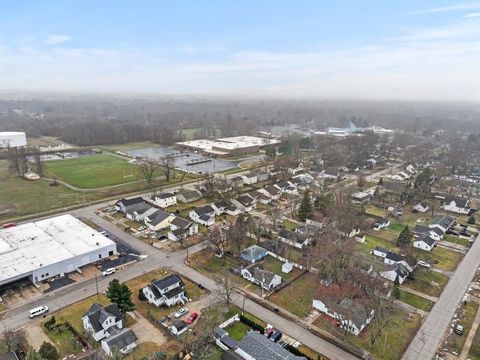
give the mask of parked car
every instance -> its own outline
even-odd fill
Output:
[[[418,265],[429,269],[431,268],[431,265],[421,260],[419,262],[418,260]]]
[[[116,268],[107,268],[106,270],[102,271],[102,276],[108,276],[114,274],[116,270],[114,269]]]
[[[464,329],[462,325],[461,324],[457,324],[455,327],[455,333],[458,335],[463,335]]]
[[[198,318],[199,314],[197,312],[193,312],[187,319],[186,322],[187,324],[191,324]]]
[[[188,309],[186,308],[182,308],[178,310],[174,315],[175,318],[179,318],[188,313]]]
[[[103,231],[105,230],[101,231],[98,233],[104,236],[108,237],[108,235],[107,231]]]
[[[17,224],[13,222],[11,223],[7,223],[3,225],[2,224],[2,228],[6,228],[15,227]]]
[[[49,308],[48,307],[44,305],[33,309],[29,311],[29,318],[33,318],[39,316],[43,314],[46,314],[49,310]]]

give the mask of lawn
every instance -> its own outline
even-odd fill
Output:
[[[397,250],[397,248],[394,243],[391,242],[373,235],[366,235],[365,238],[365,243],[359,245],[363,251],[364,253],[368,254],[376,247],[382,247],[393,251]]]
[[[51,177],[55,177],[73,186],[84,189],[98,188],[121,184],[144,179],[138,167],[129,163],[125,160],[119,157],[107,154],[88,156],[65,160],[51,161],[46,163],[46,173]],[[156,176],[161,176],[160,170]]]
[[[454,331],[448,336],[443,348],[448,349],[448,351],[452,353],[455,352],[458,354],[461,352],[468,335],[479,306],[476,302],[467,302],[467,306],[462,306],[458,313],[459,313],[459,320],[460,324],[464,326],[464,331],[463,335],[457,335]]]
[[[412,279],[409,278],[404,284],[404,286],[428,295],[438,297],[449,280],[447,276],[440,273],[421,268],[417,268],[411,275]]]
[[[365,212],[367,215],[371,215],[377,217],[385,217],[387,213],[386,211],[375,206],[370,204],[367,204],[365,207]]]
[[[476,332],[471,346],[470,350],[468,354],[468,357],[473,360],[480,360],[480,327],[478,327]]]
[[[472,243],[469,240],[452,235],[445,235],[443,240],[448,242],[461,245],[466,247],[470,247]]]
[[[237,341],[241,341],[245,335],[250,329],[250,327],[242,322],[238,321],[237,321],[225,328],[225,329],[231,337]]]
[[[302,318],[308,315],[312,307],[312,301],[315,297],[315,293],[318,286],[318,281],[313,273],[306,273],[283,289],[273,294],[269,300],[281,307]]]
[[[293,231],[297,228],[298,224],[292,221],[287,219],[288,220],[284,220],[283,224],[286,230]]]
[[[405,225],[400,223],[396,223],[392,222],[388,229],[389,230],[399,233],[405,228]],[[398,237],[398,234],[397,235]]]
[[[60,358],[68,354],[77,354],[83,351],[83,346],[79,342],[75,336],[72,331],[67,328],[62,326],[61,328],[50,330],[43,329],[45,333],[50,339],[54,344],[58,350]]]
[[[399,300],[418,309],[425,311],[430,311],[431,307],[433,306],[433,302],[429,300],[401,289],[399,289],[399,295],[398,300]]]
[[[294,268],[291,272],[287,274],[282,272],[282,268],[283,262],[277,259],[272,256],[268,255],[263,260],[261,264],[263,265],[264,269],[268,270],[276,274],[281,276],[284,279],[288,280],[292,278],[300,273],[300,269]]]
[[[161,346],[155,343],[151,342],[144,342],[146,343],[142,343],[124,358],[125,359],[129,360],[144,359],[154,359],[156,355],[156,353],[162,350]]]
[[[417,249],[413,249],[412,255],[416,257],[418,260],[422,260],[427,262],[431,264],[436,268],[440,270],[447,271],[451,271],[455,270],[460,261],[462,260],[463,256],[461,253],[443,248],[436,246],[431,252],[427,252],[422,250]]]
[[[366,350],[378,359],[387,360],[396,360],[400,359],[403,353],[413,337],[421,323],[421,316],[418,314],[409,314],[398,309],[392,309],[388,314],[387,324],[380,336],[376,338],[372,345],[371,338],[372,326],[367,327],[359,336],[350,335],[346,335],[349,341],[359,347]],[[344,331],[339,329],[330,323],[319,317],[314,323],[318,327],[325,329],[335,334],[341,333],[345,335]]]

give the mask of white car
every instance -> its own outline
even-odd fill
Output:
[[[115,273],[116,269],[115,271],[115,268],[109,268],[103,271],[102,272],[102,276],[108,276]]]
[[[35,308],[29,311],[29,318],[33,318],[39,316],[48,312],[49,310],[50,309],[46,306],[42,306]]]
[[[174,315],[175,318],[179,318],[186,314],[189,310],[186,308],[182,308],[178,310]]]
[[[108,235],[107,231],[101,231],[98,233],[104,236],[108,237]]]

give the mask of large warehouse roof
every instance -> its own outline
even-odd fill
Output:
[[[254,146],[262,146],[279,143],[279,140],[252,136],[236,136],[238,137],[221,138],[214,140],[203,139],[181,142],[176,144],[191,147],[199,149],[206,151],[210,151],[214,148],[219,148],[229,150],[237,149],[246,148]]]
[[[68,214],[18,226],[0,230],[0,282],[20,275],[29,273],[44,266],[50,265],[74,257],[114,244],[114,242],[72,216]]]

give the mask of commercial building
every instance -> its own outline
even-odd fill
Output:
[[[177,146],[201,152],[205,154],[220,156],[241,156],[246,154],[258,152],[262,148],[266,146],[279,143],[280,141],[276,139],[272,139],[252,136],[238,136],[236,137],[221,138],[215,140],[201,139],[177,143]]]
[[[0,132],[0,148],[15,147],[23,147],[27,146],[27,142],[26,135],[24,132]]]
[[[109,239],[71,215],[68,214],[0,230],[0,286],[28,277],[34,284],[59,275],[72,272],[84,266],[116,254],[116,243]]]

